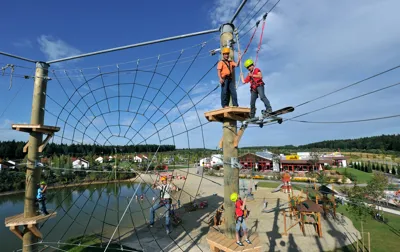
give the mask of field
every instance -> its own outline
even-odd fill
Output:
[[[351,168],[340,168],[336,169],[332,169],[336,171],[337,171],[342,174],[343,174],[346,172],[350,174],[351,174],[357,178],[357,183],[366,183],[372,179],[373,173],[368,173]]]
[[[353,161],[369,160],[372,162],[386,163],[386,162],[390,165],[392,161],[394,165],[395,164],[400,164],[400,157],[395,155],[376,154],[372,153],[354,152],[342,152],[342,154],[348,157],[350,162]]]
[[[388,219],[388,223],[379,222],[370,217],[364,225],[364,232],[370,232],[371,246],[371,251],[397,251],[399,245],[400,233],[400,216],[395,215],[387,213],[383,216]],[[337,209],[338,212],[343,214],[351,219],[355,227],[361,232],[361,223],[358,221],[351,215],[347,212],[345,206],[339,206]],[[354,247],[348,246],[347,248],[344,248],[340,251],[354,251]],[[367,239],[367,234],[365,234],[365,238],[366,248],[368,247]]]

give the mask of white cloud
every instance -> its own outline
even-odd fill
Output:
[[[400,2],[394,0],[376,1],[372,0],[337,2],[327,1],[296,0],[292,1],[281,1],[267,19],[264,34],[264,42],[259,55],[258,67],[263,71],[264,78],[267,83],[266,94],[275,110],[290,105],[294,106],[332,91],[397,65],[400,51],[397,45],[400,40],[400,35],[397,31],[397,25],[400,21],[397,11],[400,7]],[[398,119],[354,124],[309,124],[290,122],[269,127],[248,129],[241,141],[241,146],[250,145],[268,145],[299,144],[322,140],[359,137],[385,133],[389,134],[399,132]],[[370,118],[396,114],[400,101],[397,96],[400,86],[299,118],[303,120],[316,121],[337,121]],[[399,70],[393,72],[300,107],[293,113],[284,117],[292,117],[397,82]],[[218,7],[212,15],[212,24],[218,23],[227,18],[222,13],[224,3],[230,12],[237,3],[220,0],[215,2]],[[249,106],[250,95],[248,86],[239,86],[238,93],[240,106]],[[245,58],[249,57],[254,58],[260,34],[260,28]],[[245,8],[236,24],[249,14],[249,8]],[[258,114],[263,109],[263,105],[259,99],[256,105]],[[240,41],[243,48],[248,41],[249,35]],[[266,7],[267,11],[277,1],[272,1]],[[254,25],[255,19],[248,26]]]
[[[41,35],[37,40],[40,46],[40,50],[44,53],[47,58],[47,60],[52,60],[76,55],[81,53],[79,50],[60,39],[57,39],[49,35]]]

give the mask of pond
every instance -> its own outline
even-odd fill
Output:
[[[96,233],[98,237],[110,237],[114,231],[125,210],[128,205],[129,201],[136,189],[138,198],[134,198],[123,219],[114,237],[125,236],[129,235],[133,230],[133,226],[138,227],[142,226],[149,215],[149,209],[156,192],[151,190],[148,185],[128,182],[122,183],[86,185],[81,185],[67,188],[55,189],[49,189],[47,196],[48,200],[47,205],[48,210],[52,210],[56,209],[57,216],[44,222],[41,231],[43,235],[43,241],[48,245],[57,247],[57,242],[68,243],[68,239],[83,235],[91,235]],[[12,195],[0,196],[0,219],[3,220],[7,217],[19,214],[23,212],[24,194],[16,194]],[[15,251],[22,248],[22,241],[3,225],[0,226],[0,237],[1,251]],[[145,196],[141,200],[141,195]],[[102,239],[107,242],[107,238]]]

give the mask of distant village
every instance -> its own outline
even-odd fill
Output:
[[[241,166],[242,169],[254,169],[257,171],[273,171],[277,172],[282,171],[289,171],[293,172],[298,171],[305,171],[322,170],[326,167],[347,167],[348,162],[348,158],[339,152],[321,154],[306,152],[297,152],[296,154],[288,155],[276,155],[266,150],[261,152],[247,153],[238,157],[238,162]],[[115,156],[99,156],[95,158],[93,163],[81,157],[71,157],[70,160],[72,169],[89,169],[94,166],[97,167],[104,163],[111,163],[115,161]],[[213,154],[209,157],[202,158],[194,165],[206,168],[221,168],[223,165],[223,156],[220,154]],[[120,162],[146,163],[150,161],[148,157],[144,154],[139,154],[137,155],[122,155],[118,157]],[[10,160],[0,162],[0,170],[7,169],[15,169],[18,165],[15,161]],[[175,159],[173,155],[172,156],[164,157],[158,162],[167,165],[173,164]],[[41,158],[41,160],[38,164],[38,166],[53,166],[49,162],[48,158]],[[179,155],[180,163],[187,163],[188,159]]]
[[[322,170],[326,167],[347,167],[348,158],[339,152],[321,154],[308,152],[297,152],[296,154],[288,155],[276,155],[266,150],[261,152],[249,153],[244,154],[238,157],[238,161],[243,169],[254,169],[257,171],[273,171],[277,172],[284,171],[289,171],[293,172],[298,171],[305,171]],[[217,154],[210,157],[202,158],[199,162],[199,166],[207,168],[219,168],[223,166],[223,155]]]

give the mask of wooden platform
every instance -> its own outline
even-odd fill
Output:
[[[5,218],[5,226],[10,228],[11,233],[12,232],[18,237],[22,240],[23,238],[23,231],[18,227],[22,226],[31,231],[36,237],[41,238],[42,238],[42,234],[36,226],[36,224],[46,221],[48,219],[56,217],[57,212],[49,211],[49,215],[43,216],[45,215],[40,215],[32,217],[26,218],[24,218],[24,213],[13,216]]]
[[[207,120],[211,122],[223,122],[224,118],[227,118],[233,120],[240,121],[244,121],[249,118],[250,114],[250,108],[242,107],[229,107],[227,108],[223,108],[211,111],[205,112],[204,114]]]
[[[42,125],[21,124],[13,124],[12,127],[12,129],[23,132],[25,132],[29,133],[33,131],[34,132],[39,132],[45,134],[52,134],[59,131],[61,129],[58,127]]]
[[[242,237],[242,242],[245,246],[238,246],[235,239],[230,239],[226,237],[225,236],[225,235],[212,229],[210,229],[210,231],[207,236],[207,241],[210,246],[210,251],[216,252],[219,251],[229,252],[244,251],[249,251],[247,252],[254,251],[259,251],[261,252],[261,246],[258,234],[254,233],[250,235],[250,240],[253,244],[247,244]]]
[[[60,129],[59,127],[49,126],[44,125],[20,124],[12,124],[12,129],[23,132],[29,133],[33,132],[37,132],[45,134],[47,134],[47,136],[38,149],[38,152],[42,152],[49,141],[53,136],[56,131],[57,133]],[[24,147],[22,152],[26,153],[28,149],[29,145],[29,140]]]
[[[45,215],[40,215],[28,218],[24,218],[24,214],[23,213],[13,216],[5,218],[5,226],[8,227],[15,226],[19,226],[31,224],[35,224],[43,222],[50,218],[52,218],[56,217],[57,212],[51,211],[49,211],[49,215],[43,216]]]

